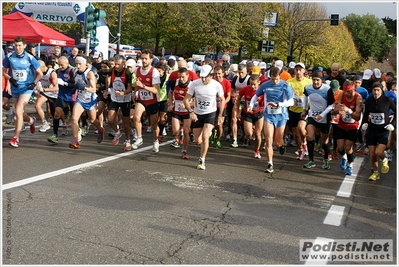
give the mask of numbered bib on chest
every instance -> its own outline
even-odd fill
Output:
[[[184,112],[188,111],[186,109],[181,107],[181,106],[183,103],[183,101],[181,100],[175,100],[174,106],[174,110],[177,112]]]
[[[267,113],[270,114],[282,114],[282,109],[279,105],[279,107],[275,107],[267,106]]]
[[[376,125],[381,125],[385,123],[385,114],[383,113],[370,113],[370,122]]]
[[[260,103],[256,102],[253,107],[252,110],[258,110],[259,108],[259,104]],[[250,106],[250,102],[252,101],[248,100],[246,102],[247,105],[245,106],[249,107]]]
[[[153,94],[150,92],[146,90],[139,90],[140,98],[143,100],[152,100],[153,98]]]
[[[356,121],[350,116],[352,115],[347,112],[345,115],[346,116],[342,118],[343,122],[348,123],[353,123]]]
[[[210,108],[210,103],[211,105],[210,101],[205,100],[201,99],[197,99],[197,107],[202,110],[205,111],[209,110]]]
[[[13,78],[18,81],[26,81],[27,79],[27,71],[25,70],[14,70],[12,71],[13,75]]]
[[[294,106],[301,107],[303,107],[304,101],[304,97],[297,97],[295,98],[294,99]]]

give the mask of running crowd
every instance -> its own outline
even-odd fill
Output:
[[[105,126],[111,128],[112,145],[117,146],[121,137],[125,134],[124,150],[138,149],[143,143],[143,123],[148,124],[147,131],[153,134],[153,152],[159,152],[159,145],[167,129],[171,129],[174,139],[170,146],[181,149],[181,158],[188,159],[189,141],[194,142],[201,147],[197,169],[205,170],[205,158],[210,145],[222,148],[221,138],[231,141],[231,147],[236,149],[242,141],[244,148],[253,141],[255,159],[261,159],[261,146],[265,151],[267,166],[265,172],[273,173],[273,155],[276,150],[283,156],[288,145],[297,147],[297,160],[303,160],[307,155],[310,160],[302,166],[309,169],[316,167],[315,152],[323,156],[322,168],[328,170],[332,159],[341,159],[340,169],[347,175],[352,175],[355,150],[369,155],[373,171],[368,180],[380,180],[379,166],[381,160],[381,174],[388,173],[396,143],[396,79],[391,72],[383,73],[378,69],[348,73],[339,67],[339,63],[333,63],[329,69],[307,67],[301,62],[289,62],[287,67],[283,61],[274,57],[270,63],[247,59],[237,64],[230,64],[231,60],[227,53],[218,62],[208,58],[201,62],[177,57],[157,58],[146,48],[138,58],[126,58],[120,54],[105,61],[101,52],[95,52],[86,58],[75,46],[69,55],[61,55],[61,47],[54,47],[54,55],[44,58],[37,58],[34,43],[26,44],[24,37],[15,37],[13,46],[8,47],[8,54],[3,49],[3,109],[8,112],[6,123],[13,123],[15,117],[15,132],[8,145],[18,148],[20,132],[25,129],[24,122],[28,123],[31,133],[35,132],[36,117],[27,115],[25,107],[33,96],[42,133],[52,129],[53,133],[47,140],[57,145],[59,138],[59,129],[62,128],[62,135],[68,135],[68,126],[72,131],[73,139],[68,146],[73,149],[80,149],[82,137],[87,134],[90,125],[95,125],[98,144],[104,140]],[[9,104],[12,97],[14,111]]]

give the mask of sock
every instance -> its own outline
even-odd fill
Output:
[[[78,142],[78,138],[76,137],[74,137],[74,140],[77,144]]]
[[[273,166],[273,161],[268,161],[268,165],[269,164]]]
[[[330,154],[330,148],[328,144],[323,144],[322,147],[324,151],[325,152],[324,159],[328,159],[328,155]]]
[[[33,117],[30,117],[30,120],[29,125],[31,125],[35,122],[34,121]]]
[[[201,158],[200,156],[200,160],[203,162],[201,163],[205,163],[205,158]]]
[[[308,154],[310,161],[314,161],[314,141],[308,141]]]
[[[54,117],[53,124],[53,133],[57,136],[58,136],[58,132],[59,124],[60,119],[55,119]]]

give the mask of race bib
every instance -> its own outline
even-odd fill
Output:
[[[311,112],[310,116],[313,117],[317,116],[318,115],[322,113],[318,111],[311,111],[310,114]]]
[[[26,81],[27,79],[27,71],[25,70],[14,70],[12,71],[13,75],[13,78],[18,81]]]
[[[153,98],[153,94],[151,92],[144,90],[139,90],[140,98],[142,100],[152,100]]]
[[[253,107],[252,110],[256,110],[255,111],[259,109],[259,104],[260,103],[256,102]],[[246,102],[247,105],[245,106],[249,107],[250,106],[250,102],[252,101],[249,100],[247,101]]]
[[[267,113],[270,114],[282,114],[282,108],[280,106],[276,107],[267,106]]]
[[[353,123],[356,121],[350,116],[352,115],[347,112],[345,115],[346,116],[342,118],[343,122],[348,123]]]
[[[206,100],[201,99],[197,99],[197,107],[202,110],[205,111],[209,110],[211,105],[211,102]]]
[[[297,97],[295,98],[294,99],[294,106],[301,107],[303,108],[304,101],[304,97]]]
[[[174,106],[174,110],[177,112],[187,112],[187,109],[181,107],[181,106],[183,103],[183,101],[181,100],[175,100]]]
[[[381,125],[385,123],[385,114],[383,113],[370,113],[370,122],[376,125]]]

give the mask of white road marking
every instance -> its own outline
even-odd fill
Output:
[[[327,252],[319,251],[316,253],[315,253],[312,248],[309,254],[309,259],[311,259],[311,255],[325,256],[325,258],[323,259],[320,259],[321,257],[318,257],[320,260],[307,260],[305,261],[305,265],[326,265],[328,261],[328,258],[330,254],[330,252]],[[332,239],[321,237],[317,237],[314,242],[314,244],[324,245],[329,243],[330,242],[334,242],[334,239]]]
[[[325,224],[337,226],[340,226],[341,224],[342,218],[344,214],[345,207],[344,206],[332,205],[329,210],[323,222]]]
[[[51,172],[35,176],[21,180],[6,184],[1,186],[3,191],[6,190],[17,187],[32,183],[50,178],[57,176],[74,171],[85,168],[97,165],[106,162],[118,159],[124,157],[151,149],[154,146],[150,145],[152,146],[143,147],[136,150],[133,150],[112,156],[81,164]],[[173,140],[171,140],[163,143],[159,145],[162,146],[172,143]]]
[[[342,183],[340,188],[337,193],[337,196],[341,197],[345,197],[349,198],[351,194],[353,186],[357,177],[361,165],[364,159],[365,158],[357,157],[354,159],[353,166],[353,173],[351,176],[347,175],[345,177]]]

